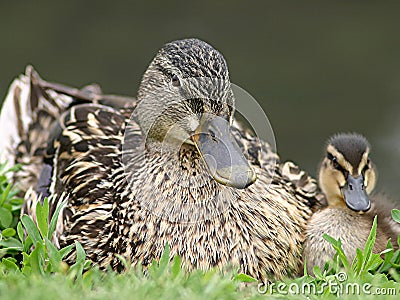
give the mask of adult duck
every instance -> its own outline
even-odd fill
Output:
[[[34,204],[45,196],[50,196],[51,212],[62,200],[67,203],[60,216],[54,241],[60,247],[79,241],[86,251],[87,257],[102,267],[122,268],[119,255],[136,264],[148,265],[153,259],[159,259],[167,242],[172,255],[179,255],[188,269],[232,266],[238,266],[239,270],[260,279],[284,276],[297,273],[301,265],[301,254],[305,226],[319,200],[316,183],[293,163],[279,164],[277,156],[266,142],[261,141],[234,122],[234,96],[232,91],[226,62],[221,53],[208,44],[198,39],[186,39],[165,44],[150,64],[142,79],[136,100],[132,98],[103,95],[97,86],[89,86],[80,90],[42,80],[32,68],[12,85],[1,115],[3,158],[13,163],[22,163],[22,168],[13,178],[23,191],[27,191],[27,211],[32,215]],[[72,252],[68,260],[73,261],[76,253]],[[16,128],[6,132],[5,127]]]

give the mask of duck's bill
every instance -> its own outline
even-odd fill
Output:
[[[221,117],[202,117],[199,127],[191,138],[196,147],[204,160],[212,177],[221,184],[237,188],[244,189],[256,181],[256,174],[245,157],[242,152],[230,131],[229,123]]]
[[[348,175],[346,186],[342,188],[344,198],[347,206],[354,211],[361,212],[365,212],[369,210],[371,206],[370,200],[366,192],[364,184],[364,178],[362,175],[357,178],[350,175]]]

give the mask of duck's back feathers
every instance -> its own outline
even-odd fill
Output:
[[[106,125],[116,121],[112,118],[108,118],[111,110],[121,108],[135,106],[136,102],[135,98],[112,95],[104,95],[98,85],[92,84],[79,89],[74,88],[60,84],[47,82],[41,78],[32,66],[28,66],[25,73],[14,80],[10,87],[2,108],[0,118],[0,156],[1,162],[7,162],[9,167],[19,164],[21,169],[14,173],[11,179],[16,185],[20,191],[20,195],[25,198],[24,213],[30,214],[34,219],[36,202],[41,200],[45,197],[50,197],[51,215],[62,201],[70,199],[70,195],[66,195],[61,182],[56,179],[60,177],[60,172],[68,174],[64,169],[72,162],[75,156],[84,155],[90,145],[94,145],[86,137],[97,138],[101,129],[106,136],[109,130],[116,127]],[[60,160],[54,143],[58,143],[66,126],[75,126],[81,136],[63,136],[64,158]],[[77,171],[75,182],[70,184],[76,185],[79,179],[85,181],[91,175],[90,171],[97,176],[103,172],[100,168],[89,168],[88,163],[85,177]],[[91,116],[101,119],[105,124],[94,135],[96,128],[88,129],[87,124]],[[57,232],[63,232],[62,226],[63,222],[59,222]],[[61,217],[66,218],[73,213],[64,212]],[[68,169],[76,171],[77,163]],[[89,180],[87,188],[91,187]],[[70,160],[66,163],[67,155]],[[83,139],[80,143],[78,139]]]
[[[123,107],[137,104],[135,98],[111,95],[103,95],[99,86],[95,84],[89,85],[81,89],[74,88],[60,84],[47,82],[41,78],[32,66],[28,66],[25,73],[12,82],[2,107],[0,119],[0,161],[7,162],[10,167],[17,164],[21,164],[21,170],[15,174],[13,180],[21,191],[25,192],[32,186],[36,186],[41,173],[44,153],[53,135],[57,134],[54,127],[56,122],[60,120],[60,116],[71,107],[85,103],[100,104],[112,107]]]
[[[11,166],[17,164],[21,164],[21,170],[15,174],[14,180],[20,190],[26,192],[30,186],[36,186],[37,181],[42,167],[42,159],[49,135],[49,129],[54,121],[58,119],[60,115],[72,102],[73,98],[64,94],[57,93],[54,89],[48,89],[42,86],[42,81],[38,75],[31,66],[28,66],[25,74],[14,80],[10,88],[2,108],[0,119],[0,145],[1,161],[6,162]]]
[[[317,182],[314,178],[310,177],[307,173],[298,166],[292,162],[288,161],[280,165],[280,175],[292,186],[296,193],[300,197],[308,200],[309,204],[313,211],[315,211],[327,205],[325,197],[319,189]]]

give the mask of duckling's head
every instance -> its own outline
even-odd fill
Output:
[[[329,206],[334,207],[346,206],[352,210],[358,212],[364,212],[369,210],[371,206],[369,195],[375,187],[376,181],[376,172],[374,167],[369,158],[370,146],[367,140],[362,136],[358,134],[339,134],[332,137],[328,142],[326,149],[326,156],[324,157],[319,170],[319,181],[321,189],[325,193],[327,200]]]
[[[139,104],[136,111],[141,129],[155,148],[161,145],[191,145],[197,149],[215,180],[220,183],[238,188],[245,188],[255,181],[256,175],[241,151],[230,131],[234,110],[234,96],[232,91],[226,62],[222,54],[208,44],[198,39],[185,39],[168,43],[161,48],[149,66],[143,77],[138,93]]]

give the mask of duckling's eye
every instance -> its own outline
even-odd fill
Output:
[[[171,81],[173,86],[178,87],[180,86],[180,82],[179,78],[175,73],[172,77]]]
[[[328,152],[327,157],[332,163],[333,168],[334,168],[339,171],[343,173],[346,177],[347,173],[347,171],[340,165],[336,157],[334,156],[330,153],[329,154]]]
[[[327,156],[328,160],[330,160],[331,161],[334,168],[336,169],[341,166],[339,164],[337,161],[337,158],[330,153],[328,151]]]
[[[340,164],[338,162],[336,157],[333,157],[332,162],[334,168],[338,170],[341,170],[342,168]]]

